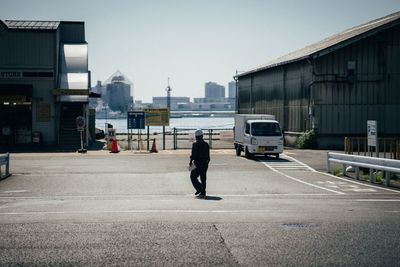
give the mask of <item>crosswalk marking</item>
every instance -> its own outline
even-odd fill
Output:
[[[263,163],[272,169],[279,170],[300,171],[314,171],[313,169],[306,165],[295,161],[289,161],[291,160],[284,157],[283,156],[283,160],[275,161],[271,161],[267,160],[263,161]]]

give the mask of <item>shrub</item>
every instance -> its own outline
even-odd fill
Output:
[[[339,168],[334,168],[331,172],[332,174],[336,176],[340,176],[341,174],[341,169]]]
[[[314,148],[315,147],[316,139],[316,135],[314,130],[313,129],[305,132],[300,136],[297,142],[297,148],[304,149],[310,148]]]

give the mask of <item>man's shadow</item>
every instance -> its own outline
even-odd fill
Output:
[[[222,200],[222,198],[217,196],[211,196],[207,195],[207,196],[204,197],[206,198],[202,198],[200,199],[205,200],[218,201]]]

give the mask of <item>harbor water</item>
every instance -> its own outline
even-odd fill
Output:
[[[214,130],[223,129],[232,129],[234,125],[234,117],[184,117],[180,118],[170,118],[170,125],[165,127],[165,131],[168,132],[173,131],[174,128],[181,129],[216,129]],[[105,131],[106,123],[113,125],[113,128],[116,128],[117,133],[127,133],[127,118],[121,118],[117,119],[96,119],[96,127]],[[150,132],[155,132],[162,133],[162,126],[150,126]]]

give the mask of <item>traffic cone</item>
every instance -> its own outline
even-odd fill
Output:
[[[152,147],[150,151],[150,153],[158,153],[156,146],[156,140],[154,137]]]
[[[116,139],[112,139],[112,144],[111,153],[117,153],[119,152],[118,147],[117,141]]]

